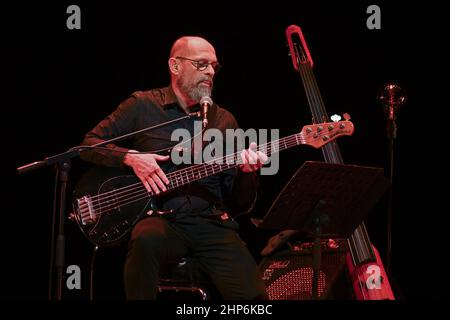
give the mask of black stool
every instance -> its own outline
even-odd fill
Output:
[[[206,274],[202,270],[196,258],[186,257],[180,260],[176,265],[162,267],[160,273],[158,284],[158,294],[161,298],[165,298],[170,300],[175,299],[181,299],[181,295],[171,296],[170,292],[179,294],[178,293],[182,292],[190,294],[194,293],[200,297],[200,300],[209,300],[216,294],[216,290]],[[182,300],[186,300],[184,296]]]

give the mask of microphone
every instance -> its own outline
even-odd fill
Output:
[[[378,95],[378,99],[381,103],[383,105],[387,120],[387,136],[391,139],[396,137],[396,121],[399,110],[405,103],[407,99],[406,95],[403,89],[398,84],[389,83],[384,86],[381,91]]]
[[[203,129],[205,129],[208,123],[207,115],[208,111],[208,109],[212,106],[213,102],[211,98],[208,96],[203,96],[200,100],[201,111],[202,113],[203,119],[202,121],[203,125]]]
[[[400,86],[396,84],[391,83],[385,85],[382,89],[378,96],[378,100],[381,102],[384,107],[384,110],[388,120],[396,120],[399,109],[405,104],[406,100],[406,95],[404,91]]]

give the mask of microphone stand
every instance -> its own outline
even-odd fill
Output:
[[[401,87],[395,84],[388,84],[384,86],[378,98],[384,106],[385,112],[387,119],[386,132],[388,140],[388,144],[389,164],[390,168],[389,177],[391,187],[388,192],[387,217],[387,241],[386,264],[388,276],[391,272],[392,242],[392,217],[393,213],[394,165],[394,152],[395,140],[397,136],[397,127],[396,120],[399,109],[406,101],[406,96]]]
[[[65,152],[53,156],[47,157],[43,160],[30,163],[17,168],[19,174],[25,173],[39,168],[54,165],[57,177],[54,196],[53,217],[51,252],[50,272],[49,285],[49,300],[52,300],[53,280],[54,282],[53,271],[53,263],[56,270],[56,281],[55,300],[62,300],[62,289],[65,252],[64,219],[65,214],[67,182],[71,164],[71,158],[79,156],[82,151],[93,149],[107,145],[136,135],[148,131],[167,125],[189,118],[202,116],[200,112],[194,112],[178,118],[171,120],[149,127],[131,132],[127,134],[120,136],[89,146],[77,146],[72,148]],[[54,235],[57,207],[58,189],[59,191],[59,204],[58,227],[58,233],[56,237],[56,248],[55,246]]]
[[[390,167],[389,176],[391,187],[388,192],[387,222],[387,251],[386,266],[388,274],[391,274],[391,267],[392,245],[392,224],[393,202],[393,192],[394,184],[393,186],[394,174],[394,144],[396,137],[397,132],[396,121],[394,118],[389,118],[387,121],[387,137],[389,141],[388,143],[389,163]]]

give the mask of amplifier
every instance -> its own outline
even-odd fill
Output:
[[[308,300],[312,299],[313,268],[313,242],[296,242],[291,244],[290,249],[277,251],[273,254],[262,259],[259,266],[266,288],[270,300]],[[322,247],[321,264],[318,279],[318,294],[320,299],[352,299],[352,289],[351,282],[348,280],[345,266],[348,249],[347,239],[324,239],[321,241]]]

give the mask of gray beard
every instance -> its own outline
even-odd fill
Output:
[[[206,96],[210,97],[211,95],[211,88],[205,86],[197,87],[199,86],[194,86],[187,84],[184,83],[180,77],[177,81],[178,86],[180,87],[182,91],[188,95],[192,100],[199,101],[202,97]]]

